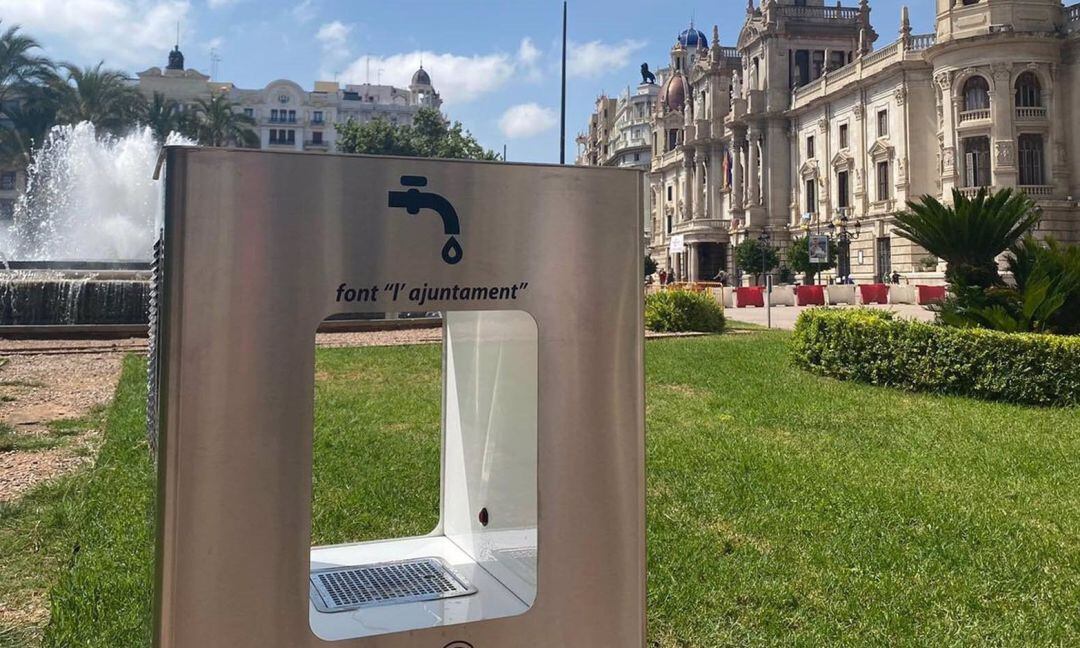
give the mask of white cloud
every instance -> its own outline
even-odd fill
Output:
[[[308,23],[316,17],[316,13],[313,0],[304,0],[292,8],[291,12],[294,18],[301,23]]]
[[[586,43],[569,42],[567,56],[567,75],[571,77],[588,78],[599,76],[604,73],[620,69],[628,64],[631,56],[645,46],[645,42],[637,40],[625,40],[615,44],[606,43],[597,40]]]
[[[535,46],[530,38],[527,37],[522,40],[519,48],[518,57],[519,61],[526,65],[532,65],[536,63],[541,54],[540,50]]]
[[[210,9],[216,9],[221,8],[244,0],[207,0],[207,4]]]
[[[510,139],[526,138],[535,136],[556,126],[558,122],[558,114],[552,109],[543,107],[535,103],[527,103],[513,106],[504,112],[499,121],[499,128],[505,136]]]
[[[46,41],[51,37],[61,40],[88,60],[104,59],[107,66],[145,68],[165,57],[165,52],[176,39],[176,23],[185,24],[192,5],[186,0],[0,0],[0,13],[6,26],[18,24],[29,34]]]
[[[322,25],[316,34],[316,38],[327,48],[336,48],[345,46],[348,37],[352,29],[352,25],[347,25],[338,20]]]
[[[429,72],[434,86],[448,104],[467,103],[499,88],[513,77],[516,67],[510,55],[500,53],[485,55],[462,56],[448,53],[437,53],[426,51],[416,51],[385,56],[359,57],[340,72],[339,79],[345,83],[365,83],[368,79],[368,72],[370,68],[370,81],[404,87],[409,85],[412,76],[422,61],[425,70]]]

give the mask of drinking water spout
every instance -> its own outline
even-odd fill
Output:
[[[401,186],[410,187],[407,191],[389,191],[388,206],[392,208],[404,208],[411,216],[419,213],[421,209],[429,209],[434,211],[441,217],[445,234],[449,235],[447,242],[442,250],[442,257],[445,262],[452,265],[460,262],[463,256],[463,251],[455,236],[460,234],[460,223],[455,209],[447,199],[436,193],[419,191],[416,187],[426,186],[427,182],[426,176],[401,176]]]

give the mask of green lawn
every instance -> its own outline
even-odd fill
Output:
[[[648,420],[649,620],[653,646],[820,645],[1079,645],[1080,634],[1080,418],[1075,410],[1038,409],[912,394],[818,378],[791,368],[784,333],[743,332],[717,337],[648,342]],[[108,412],[107,439],[97,466],[86,474],[39,489],[15,508],[0,510],[0,559],[16,548],[35,552],[58,579],[51,591],[53,613],[46,646],[143,646],[149,624],[151,471],[142,435],[143,364],[128,361],[116,401]],[[316,416],[315,541],[322,543],[427,532],[435,522],[437,510],[438,346],[318,351],[318,404]],[[43,519],[64,520],[39,544],[5,542],[10,535],[31,538]],[[41,566],[2,558],[0,580]]]

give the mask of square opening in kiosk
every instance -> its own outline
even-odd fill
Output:
[[[309,624],[314,635],[328,641],[366,637],[513,616],[529,610],[537,595],[537,328],[534,319],[524,311],[444,312],[442,357],[441,432],[438,523],[429,534],[311,548]],[[364,458],[357,464],[357,482],[372,480],[361,467],[381,459],[365,454],[364,432],[381,433],[386,430],[343,430],[338,419],[324,419],[318,380],[315,409],[317,443],[332,447],[335,436],[352,436],[360,447],[350,449]],[[381,528],[393,528],[394,521],[385,507],[373,513],[364,509],[362,501],[354,514],[363,517],[378,516],[370,522]],[[313,533],[319,538],[319,462],[313,475]],[[400,395],[426,398],[421,390],[402,385]],[[399,493],[403,501],[423,500],[423,493]],[[383,494],[399,486],[387,480],[378,486]],[[380,409],[381,424],[392,423]],[[401,487],[417,488],[411,480]],[[356,425],[369,425],[359,416]],[[322,395],[329,401],[336,401],[332,394]],[[417,402],[421,410],[431,403]]]

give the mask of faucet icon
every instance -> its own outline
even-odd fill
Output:
[[[407,176],[400,177],[401,186],[410,187],[407,191],[389,191],[388,206],[392,208],[403,208],[411,215],[417,215],[421,209],[432,209],[442,218],[444,231],[449,237],[442,251],[442,259],[448,264],[452,265],[461,261],[464,252],[456,238],[460,233],[460,225],[456,211],[449,201],[439,194],[419,191],[416,187],[426,187],[428,178],[421,176]]]

